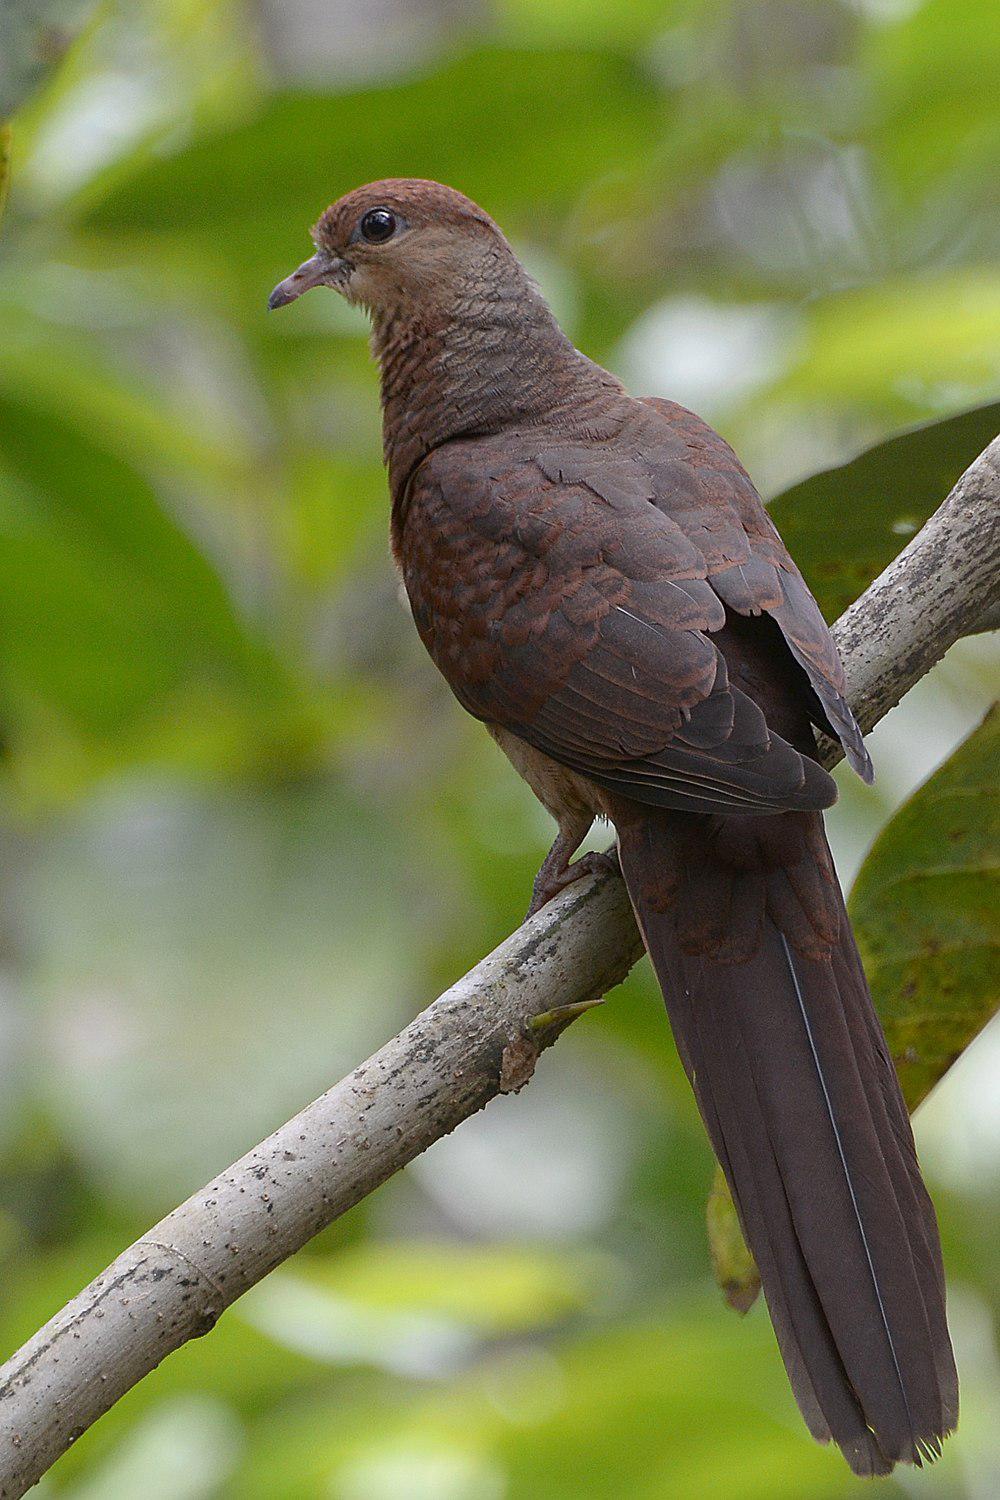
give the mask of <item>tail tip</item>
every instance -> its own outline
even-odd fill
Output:
[[[850,765],[865,784],[872,785],[875,780],[875,773],[873,764],[867,749],[859,738],[857,745],[849,747],[846,753]]]

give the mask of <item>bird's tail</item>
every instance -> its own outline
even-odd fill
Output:
[[[856,1474],[885,1474],[899,1461],[918,1464],[937,1455],[958,1414],[957,1376],[945,1317],[945,1291],[936,1219],[917,1164],[908,1115],[866,983],[818,813],[721,820],[626,808],[616,818],[623,871],[644,939],[663,991],[679,1050],[756,1261],[782,1355],[800,1408],[815,1438],[836,1441]]]

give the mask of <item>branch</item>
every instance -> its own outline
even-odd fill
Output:
[[[322,1229],[500,1092],[516,1090],[529,1078],[539,1054],[574,1017],[622,979],[643,951],[620,878],[603,873],[577,882],[527,923],[364,1064],[155,1226],[39,1331],[0,1371],[0,1500],[19,1498],[89,1426],[172,1350],[210,1329],[224,1309]],[[994,602],[1000,554],[1000,438],[972,465],[921,532],[839,622],[835,632],[847,667],[852,705],[866,730],[876,723],[960,636],[978,630]],[[823,748],[827,766],[841,757],[829,744]]]
[[[850,700],[863,730],[867,732],[933,667],[959,638],[1000,626],[1000,436],[987,447],[958,480],[949,496],[908,545],[836,623],[834,634],[848,674]],[[843,756],[827,742],[823,759],[829,767]]]

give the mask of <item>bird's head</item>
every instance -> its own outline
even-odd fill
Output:
[[[271,309],[284,306],[315,286],[330,286],[350,301],[366,307],[374,315],[392,315],[409,305],[445,304],[467,294],[480,281],[519,269],[506,240],[493,220],[477,205],[457,191],[434,182],[416,179],[388,179],[363,186],[342,197],[325,211],[311,232],[317,251],[274,289],[268,302]]]
[[[311,232],[317,252],[274,289],[268,305],[281,308],[316,286],[329,286],[370,313],[373,329],[373,352],[380,365],[384,447],[394,495],[401,494],[412,468],[433,447],[461,433],[495,431],[508,423],[532,421],[570,405],[588,432],[593,425],[595,403],[606,403],[609,390],[622,390],[615,380],[576,351],[494,221],[467,196],[435,182],[415,179],[387,179],[353,190],[325,211]]]

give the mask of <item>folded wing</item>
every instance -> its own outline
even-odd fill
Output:
[[[452,443],[432,454],[415,476],[396,540],[417,625],[432,655],[464,706],[478,718],[505,728],[598,784],[651,805],[732,814],[828,807],[836,798],[834,783],[814,761],[771,729],[760,706],[732,680],[714,635],[726,625],[726,603],[710,576],[703,548],[654,498],[647,468],[628,453],[597,454],[590,448],[534,450],[526,437],[512,455],[510,434],[501,440],[478,439],[473,464],[466,443]]]

